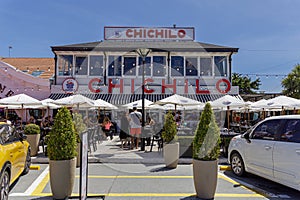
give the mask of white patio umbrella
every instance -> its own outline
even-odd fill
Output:
[[[23,113],[23,109],[30,106],[37,106],[42,104],[39,100],[32,97],[28,95],[24,94],[19,94],[17,95],[16,95],[8,97],[1,99],[0,100],[0,105],[5,106],[12,109],[22,109],[22,113]],[[27,117],[25,113],[25,115],[25,120],[28,120],[26,119]]]
[[[210,103],[212,107],[213,108],[228,109],[226,110],[227,118],[227,128],[229,129],[230,120],[229,119],[229,114],[230,108],[244,108],[248,105],[242,100],[237,98],[230,95],[226,95],[220,98],[210,102]]]
[[[95,100],[92,108],[98,108],[113,109],[118,109],[118,107],[112,104],[101,99],[96,99],[98,100]]]
[[[299,108],[300,106],[300,100],[294,98],[281,95],[282,96],[278,96],[271,99],[267,100],[266,105],[267,103],[268,108],[272,109],[273,108],[290,108],[294,109],[295,108]]]
[[[56,100],[53,102],[54,104],[68,106],[73,107],[77,107],[78,111],[80,107],[81,108],[89,108],[93,106],[94,105],[94,101],[91,99],[79,94],[75,94],[77,95],[74,95],[63,98]]]
[[[177,105],[185,107],[192,106],[204,106],[204,103],[198,101],[182,96],[175,94],[171,96],[160,100],[155,102],[154,104],[160,105],[173,104],[175,105],[175,110],[176,112]]]
[[[137,109],[142,109],[142,99],[135,101],[121,106],[124,107],[128,109],[132,109],[133,107],[137,107]],[[147,99],[144,100],[145,105],[145,109],[163,109],[162,107],[158,105],[154,105],[153,102]]]

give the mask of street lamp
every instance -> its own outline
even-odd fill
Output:
[[[145,63],[145,60],[147,56],[151,51],[151,49],[143,48],[141,48],[136,50],[137,54],[142,58],[142,133],[143,133],[145,125],[145,95],[144,91],[145,87],[144,81],[145,77],[144,67]],[[145,149],[145,139],[142,135],[141,140],[141,151],[144,151]]]

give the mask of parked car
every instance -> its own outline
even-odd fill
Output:
[[[243,134],[235,137],[230,141],[228,159],[231,165],[233,173],[239,176],[243,176],[247,172],[257,175],[300,191],[300,115],[287,115],[281,116],[269,117],[260,122]]]
[[[0,122],[0,200],[4,200],[8,199],[9,189],[10,185],[15,182],[17,178],[28,173],[31,164],[30,149],[29,143],[25,140],[26,136],[22,134],[22,132],[16,130],[9,124],[4,122]]]

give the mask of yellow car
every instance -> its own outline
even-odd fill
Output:
[[[7,200],[10,188],[10,186],[19,176],[27,174],[29,170],[31,164],[30,149],[29,143],[25,139],[27,138],[21,132],[14,129],[10,124],[4,122],[0,122],[0,200]]]

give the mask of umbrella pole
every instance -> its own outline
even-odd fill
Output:
[[[230,129],[230,125],[229,112],[229,106],[227,106],[227,125],[228,131]]]

